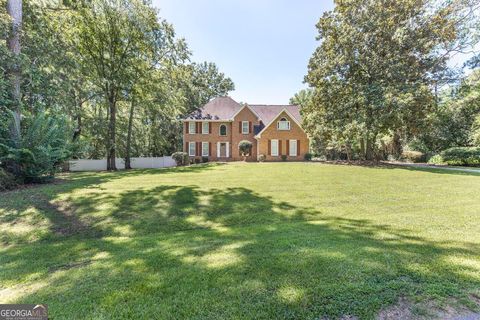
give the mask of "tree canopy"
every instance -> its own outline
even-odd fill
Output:
[[[401,137],[407,139],[423,131],[428,117],[437,102],[435,89],[447,80],[450,73],[447,64],[450,52],[461,49],[473,41],[471,35],[466,31],[466,24],[472,14],[470,5],[475,5],[464,1],[450,1],[446,2],[407,0],[350,0],[335,2],[335,9],[324,14],[317,23],[319,45],[310,60],[306,81],[314,90],[312,103],[303,108],[306,128],[311,135],[328,142],[339,142],[347,148],[358,147],[360,158],[372,159],[376,156],[382,137],[389,135],[398,141]]]

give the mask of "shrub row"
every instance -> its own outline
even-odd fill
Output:
[[[176,152],[171,155],[174,161],[176,162],[177,166],[185,166],[193,163],[198,164],[202,162],[205,163],[209,161],[208,157],[203,156],[201,159],[196,157],[192,159],[190,159],[189,155],[185,152]]]
[[[473,166],[480,166],[480,147],[455,147],[442,151],[440,155],[444,163],[450,165]]]

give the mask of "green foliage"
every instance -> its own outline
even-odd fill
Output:
[[[176,152],[171,155],[174,161],[176,162],[177,166],[184,166],[189,164],[190,162],[190,160],[188,154],[185,152]]]
[[[264,162],[266,160],[266,156],[264,154],[260,154],[257,159],[258,159],[259,162]]]
[[[461,81],[458,85],[445,89],[440,96],[440,103],[434,110],[429,117],[429,125],[423,133],[419,134],[419,138],[430,151],[438,152],[453,147],[459,147],[471,145],[475,145],[479,142],[480,130],[480,120],[476,120],[480,115],[480,70],[474,70],[467,78]]]
[[[480,112],[476,117],[471,127],[470,133],[469,136],[470,142],[475,146],[480,147]]]
[[[18,147],[10,139],[5,139],[0,144],[0,161],[4,168],[10,169],[13,164],[19,164],[21,172],[17,173],[20,179],[29,182],[40,182],[52,178],[61,166],[71,155],[71,130],[66,117],[39,113],[39,114],[26,117],[23,119],[21,143]]]
[[[402,152],[402,158],[407,160],[410,162],[416,163],[425,162],[426,160],[426,155],[423,153],[419,151],[409,151],[407,150]]]
[[[181,147],[181,126],[178,119],[216,96],[225,95],[235,87],[232,80],[224,75],[214,63],[191,63],[191,54],[184,40],[176,37],[174,27],[159,16],[159,12],[149,1],[133,0],[95,0],[86,2],[63,1],[24,1],[22,40],[22,52],[18,59],[13,59],[5,41],[0,41],[0,122],[0,143],[10,146],[5,140],[9,137],[8,124],[3,118],[11,104],[11,82],[6,72],[16,62],[22,71],[22,112],[31,118],[45,111],[48,115],[63,114],[75,128],[68,131],[68,140],[75,141],[72,156],[78,158],[103,158],[113,145],[118,157],[159,156],[170,154]],[[6,12],[5,0],[0,0],[0,39],[5,39],[10,31],[11,20]],[[28,151],[8,150],[18,160],[31,157]],[[28,129],[25,122],[21,130]],[[111,115],[115,109],[115,120]]]
[[[209,162],[209,158],[204,156],[202,156],[201,160],[202,158],[202,163],[205,163]]]
[[[240,152],[243,156],[248,156],[252,153],[251,152],[253,145],[250,141],[246,140],[241,140],[238,145]]]
[[[480,147],[454,147],[441,152],[441,156],[444,162],[449,165],[472,166],[480,166]]]
[[[282,161],[286,161],[287,159],[287,155],[281,155],[281,159]]]
[[[306,80],[310,86],[314,88],[313,102],[303,108],[304,126],[310,135],[328,143],[333,142],[335,148],[350,145],[341,140],[353,139],[361,158],[374,159],[378,147],[377,140],[379,136],[402,133],[408,136],[418,134],[426,125],[428,116],[435,104],[435,98],[430,88],[434,86],[446,70],[446,62],[449,55],[437,48],[450,48],[460,43],[464,35],[460,21],[459,17],[462,7],[460,2],[447,2],[433,6],[427,1],[405,0],[385,2],[357,0],[336,2],[334,10],[324,14],[317,24],[320,44],[310,59],[308,74]],[[355,127],[354,134],[344,137],[344,133],[352,123]]]
[[[13,189],[17,186],[17,182],[14,175],[6,171],[2,168],[0,166],[0,192],[8,190]]]
[[[313,89],[309,88],[305,89],[303,89],[296,93],[294,95],[290,100],[289,103],[292,104],[297,105],[301,107],[305,107],[309,104],[312,103],[313,97],[313,93],[314,93]]]
[[[305,152],[304,159],[306,161],[311,161],[312,159],[312,154],[307,152],[306,154]]]
[[[441,165],[446,163],[445,162],[440,154],[437,154],[429,158],[427,164]]]

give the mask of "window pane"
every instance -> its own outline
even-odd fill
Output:
[[[278,156],[278,140],[271,140],[271,155],[274,156]]]
[[[194,122],[189,122],[189,133],[192,134],[196,133],[196,123]]]
[[[208,142],[203,142],[202,145],[202,156],[208,156],[209,154],[209,146]]]
[[[208,134],[209,132],[209,123],[207,122],[203,122],[202,125],[202,133],[204,134]]]
[[[277,125],[277,128],[280,130],[289,130],[290,128],[290,122],[288,121],[279,121]]]
[[[222,136],[227,134],[226,131],[226,127],[225,125],[221,125],[220,128],[220,135],[222,135]]]
[[[242,133],[244,134],[248,134],[249,132],[249,122],[247,121],[243,121],[242,124]]]
[[[195,156],[195,142],[190,142],[189,145],[189,155],[191,156]]]
[[[297,154],[297,140],[290,140],[290,144],[289,149],[290,147],[289,155],[292,156],[296,156]]]

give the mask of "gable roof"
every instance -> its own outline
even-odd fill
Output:
[[[303,121],[300,112],[300,107],[296,105],[249,105],[257,114],[262,121],[266,124],[272,122],[282,111],[286,110],[291,117],[299,123]]]
[[[269,105],[253,104],[241,105],[228,96],[224,97],[218,97],[213,99],[203,106],[186,117],[185,120],[208,120],[231,121],[243,108],[248,107],[265,124],[272,122],[280,113],[286,110],[291,117],[299,123],[303,122],[300,113],[300,107],[296,105]]]
[[[238,103],[228,96],[214,98],[214,99],[209,102],[186,117],[186,120],[231,120],[235,114],[239,112],[243,107]]]
[[[269,127],[273,124],[274,120],[278,118],[282,113],[286,113],[300,128],[301,130],[305,132],[302,126],[301,127],[301,122],[296,119],[298,118],[294,116],[287,108],[284,108],[273,117],[270,122],[267,123],[259,132],[255,134],[255,138],[260,138],[262,133]],[[299,115],[300,115],[299,111],[298,114]]]

